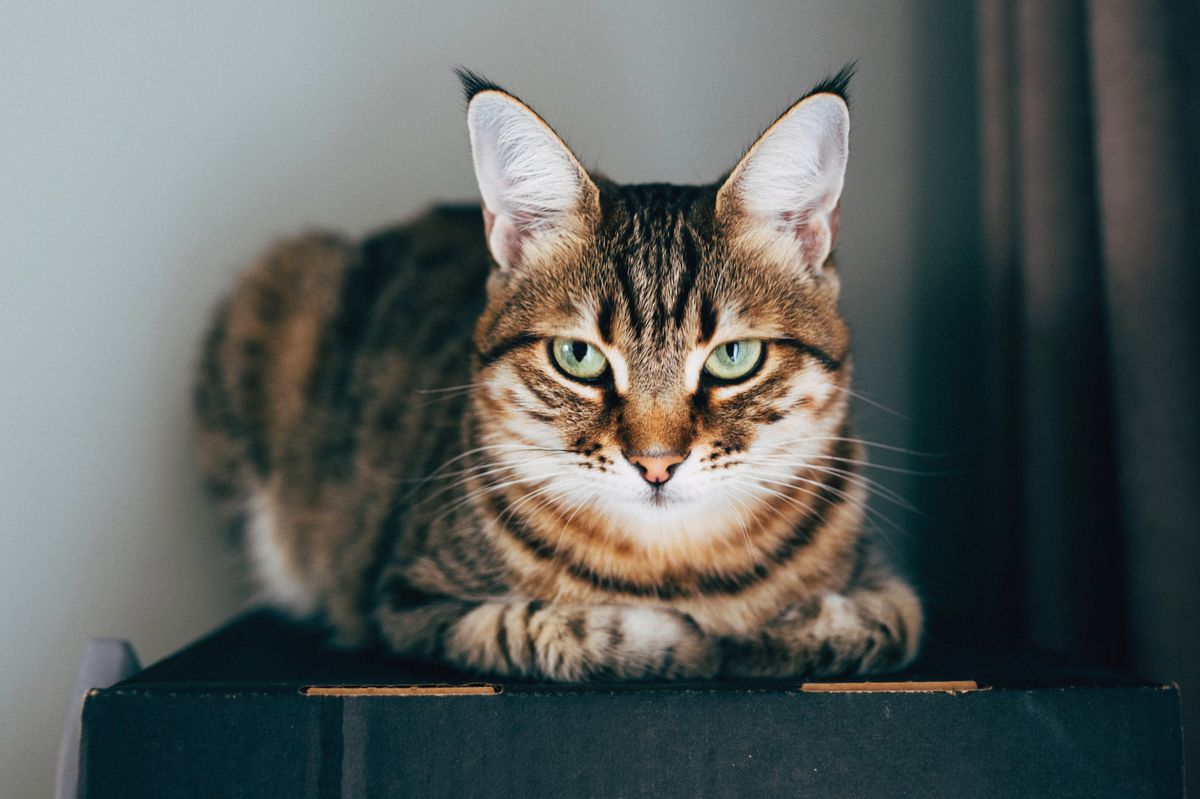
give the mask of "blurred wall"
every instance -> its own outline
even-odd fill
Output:
[[[191,458],[187,398],[196,346],[211,306],[242,265],[272,238],[314,223],[359,233],[409,214],[435,199],[475,197],[461,100],[450,66],[463,62],[514,89],[541,111],[587,163],[622,181],[709,182],[731,165],[756,134],[809,85],[854,57],[852,157],[843,208],[840,256],[847,312],[857,332],[857,391],[911,418],[919,330],[935,343],[956,333],[938,328],[945,297],[955,302],[958,260],[974,243],[973,76],[969,57],[970,18],[918,0],[725,3],[611,1],[570,7],[552,2],[308,3],[19,2],[6,4],[0,42],[0,578],[0,796],[47,796],[68,691],[84,644],[92,636],[128,637],[145,660],[157,659],[235,612],[245,595],[198,486]],[[860,429],[864,436],[904,447],[912,438],[910,421],[864,404]],[[911,550],[912,517],[885,504],[899,550]],[[907,492],[908,478],[889,478],[888,485]]]

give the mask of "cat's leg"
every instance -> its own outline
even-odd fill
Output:
[[[560,680],[712,677],[719,663],[715,644],[690,617],[670,610],[616,605],[589,605],[536,601],[496,601],[474,602],[432,598],[419,604],[380,608],[376,617],[383,640],[398,654],[450,664],[463,669],[505,675]]]
[[[840,674],[861,674],[893,670],[908,664],[916,655],[922,631],[922,613],[918,597],[903,580],[891,574],[873,574],[856,582],[842,593],[832,593],[792,606],[764,628],[756,638],[728,639],[722,642],[723,655],[722,674],[739,677],[814,676]]]

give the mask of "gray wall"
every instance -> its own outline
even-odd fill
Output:
[[[160,657],[235,612],[245,594],[197,485],[188,427],[188,392],[197,340],[213,302],[243,263],[272,238],[314,223],[358,233],[409,214],[434,199],[475,197],[461,103],[450,67],[461,61],[506,84],[529,100],[565,135],[583,160],[619,180],[709,181],[730,166],[756,133],[813,81],[857,56],[851,157],[840,248],[847,312],[857,329],[857,390],[905,414],[912,407],[914,331],[923,306],[917,275],[930,266],[921,242],[942,205],[970,218],[955,195],[974,179],[965,130],[946,125],[940,110],[973,90],[973,74],[939,59],[964,49],[970,21],[925,9],[919,0],[749,3],[605,2],[568,10],[559,2],[401,4],[296,2],[27,2],[6,4],[0,40],[0,531],[0,796],[46,796],[67,695],[83,644],[91,636],[128,637],[146,661]],[[911,438],[906,421],[864,406],[864,434],[902,446]],[[907,517],[881,506],[905,528]],[[929,80],[947,94],[932,98]]]

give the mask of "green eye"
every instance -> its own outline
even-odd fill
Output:
[[[608,365],[606,358],[597,348],[585,341],[561,338],[556,338],[551,341],[550,348],[554,362],[568,376],[581,381],[594,381],[603,375]]]
[[[710,353],[704,365],[705,372],[721,381],[737,381],[750,375],[758,365],[761,359],[763,348],[762,342],[758,340],[730,341],[719,345]]]

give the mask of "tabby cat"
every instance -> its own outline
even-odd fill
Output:
[[[557,680],[806,675],[865,672],[899,667],[914,658],[923,626],[919,601],[862,528],[866,484],[857,471],[865,458],[848,421],[849,333],[836,308],[839,284],[832,260],[848,146],[847,69],[813,88],[767,129],[723,181],[708,186],[619,185],[587,172],[557,134],[518,97],[470,72],[461,72],[481,208],[442,207],[358,243],[320,232],[283,242],[252,267],[219,309],[205,345],[196,400],[202,464],[212,490],[244,532],[244,547],[266,597],[296,615],[323,619],[343,645],[382,644],[397,654],[494,674]]]

